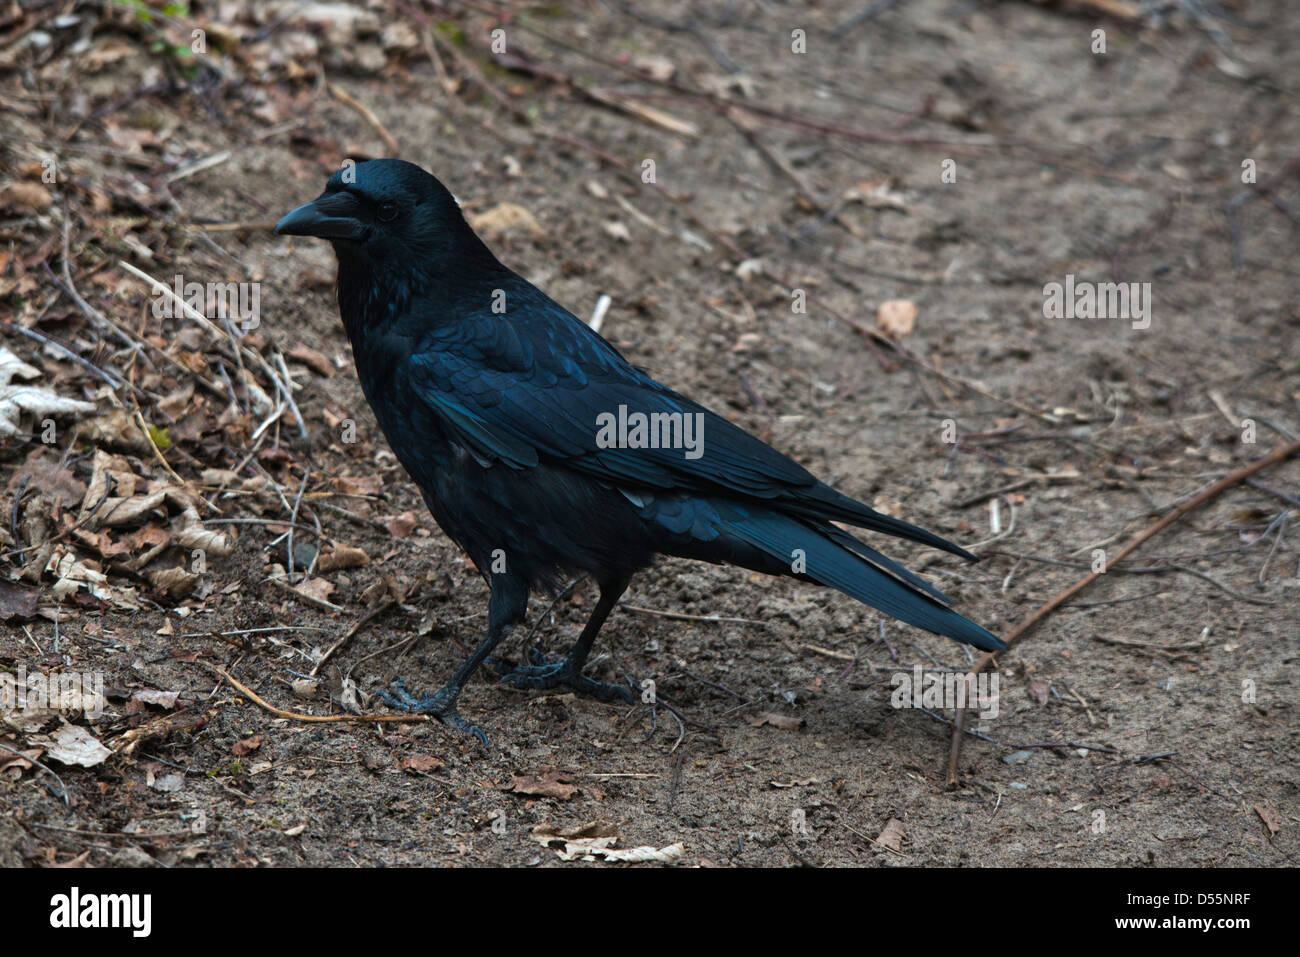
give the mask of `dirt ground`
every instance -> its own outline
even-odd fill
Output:
[[[868,3],[622,4],[373,4],[359,16],[287,3],[197,3],[162,14],[68,2],[3,13],[1,339],[58,395],[94,404],[95,412],[57,412],[57,440],[42,443],[40,413],[0,444],[4,560],[0,670],[103,674],[104,713],[0,722],[0,863],[12,865],[563,865],[562,846],[537,829],[580,827],[686,865],[1294,866],[1297,862],[1300,461],[1284,462],[1221,494],[1145,544],[999,657],[1000,713],[963,744],[958,786],[946,784],[950,715],[890,706],[896,674],[970,667],[964,647],[891,621],[833,591],[674,559],[640,576],[602,633],[594,677],[655,681],[664,704],[628,706],[500,687],[485,673],[466,687],[460,712],[490,735],[488,749],[432,723],[310,723],[269,713],[213,674],[218,666],[277,709],[300,714],[388,713],[371,695],[399,674],[416,690],[436,689],[475,644],[485,623],[487,586],[436,526],[386,445],[359,390],[333,297],[329,246],[271,235],[274,220],[315,195],[344,158],[398,155],[429,168],[452,189],[500,257],[583,318],[608,294],[603,333],[634,363],[754,432],[848,494],[974,548],[979,565],[889,540],[880,547],[936,581],[967,616],[1002,635],[1169,509],[1299,434],[1300,11],[1284,0],[1227,2],[1221,20],[1099,18],[1087,6],[914,0],[866,13]],[[119,262],[164,280],[259,282],[261,323],[244,337],[249,378],[276,399],[257,357],[284,355],[307,440],[287,409],[271,427],[226,341],[185,316],[158,318],[150,287]],[[1045,317],[1045,285],[1073,281],[1150,283],[1151,319]],[[566,649],[592,608],[594,587],[582,582],[555,599],[537,595],[506,656]],[[916,323],[897,348],[866,335],[886,300],[913,302]],[[66,765],[67,721],[112,750]],[[93,511],[108,493],[152,499],[115,524]],[[113,385],[19,329],[56,341],[133,386]],[[196,527],[221,535],[202,569],[186,566]],[[208,31],[202,58],[177,50],[195,25]],[[133,354],[89,310],[146,344]],[[164,449],[142,447],[136,407]],[[290,578],[286,522],[297,514]]]

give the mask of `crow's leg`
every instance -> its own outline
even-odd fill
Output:
[[[502,676],[501,681],[523,689],[546,689],[564,685],[603,701],[619,698],[630,702],[633,698],[628,688],[617,685],[598,682],[580,674],[601,627],[628,585],[626,578],[601,583],[599,600],[580,636],[567,657],[560,662],[547,665],[539,652],[531,655],[534,662],[532,666],[521,666]]]
[[[497,645],[508,636],[513,627],[524,618],[528,597],[528,586],[495,575],[492,585],[487,635],[470,656],[457,670],[450,680],[435,694],[421,698],[411,695],[400,677],[393,679],[390,691],[380,691],[379,695],[389,707],[399,710],[431,715],[450,728],[475,736],[486,747],[488,739],[483,731],[465,721],[457,712],[457,699],[464,685]]]

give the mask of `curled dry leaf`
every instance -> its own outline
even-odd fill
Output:
[[[65,724],[48,739],[48,743],[44,740],[38,742],[45,746],[49,757],[63,764],[87,767],[92,767],[102,763],[113,753],[84,727],[69,724]],[[34,738],[30,743],[38,743]]]
[[[545,234],[534,215],[523,207],[513,203],[501,203],[483,212],[470,217],[470,224],[477,233],[489,241],[500,240],[505,234],[515,232],[525,232],[533,238],[542,238]]]
[[[97,448],[105,447],[140,455],[150,454],[151,449],[150,444],[131,414],[123,409],[112,409],[107,413],[97,416],[82,423],[81,430],[82,437]]]
[[[387,529],[392,536],[399,539],[407,537],[419,526],[419,521],[414,512],[408,511],[399,515],[386,517],[379,520]]]
[[[572,783],[572,775],[553,767],[542,768],[538,775],[515,775],[509,789],[515,793],[524,795],[555,798],[561,800],[569,800],[581,790]]]
[[[19,772],[33,768],[32,760],[39,760],[44,752],[44,748],[32,748],[16,753],[5,751],[0,751],[0,771],[13,768]]]
[[[877,326],[880,331],[891,338],[900,339],[910,334],[914,328],[918,310],[916,304],[909,300],[889,300],[881,303],[877,315]]]
[[[304,364],[320,375],[326,377],[332,376],[334,370],[329,358],[322,353],[304,344],[299,343],[290,350],[288,357]]]
[[[32,455],[20,468],[16,469],[9,484],[10,491],[15,493],[20,486],[26,489],[25,494],[29,495],[34,492],[42,492],[50,502],[66,508],[82,502],[87,486],[75,477],[70,469],[61,466],[59,462],[47,456],[42,448]]]
[[[321,554],[317,566],[320,571],[324,572],[361,567],[369,564],[369,557],[365,551],[358,547],[342,545],[337,545]]]
[[[755,727],[767,725],[785,730],[797,730],[805,723],[802,717],[771,712],[765,712],[749,718],[749,723]]]
[[[223,532],[214,527],[203,525],[197,509],[192,505],[185,507],[181,517],[183,527],[172,535],[173,541],[186,550],[202,549],[208,557],[224,558],[230,556],[234,551],[233,533]]]
[[[344,475],[335,477],[332,482],[338,492],[348,495],[379,496],[382,486],[382,481],[379,475],[356,476]]]
[[[51,193],[40,184],[27,182],[12,182],[0,187],[0,210],[21,215],[43,212],[50,208],[52,201]]]
[[[894,851],[901,853],[905,832],[902,822],[895,818],[890,818],[875,841],[880,845]]]
[[[49,588],[49,595],[58,600],[81,590],[120,609],[138,610],[140,606],[135,589],[131,587],[110,585],[99,564],[91,559],[81,560],[76,553],[67,546],[59,545],[52,548],[49,558],[41,569],[56,576],[55,584]]]
[[[13,382],[14,377],[25,380],[37,378],[41,375],[40,370],[26,363],[6,347],[0,345],[0,435],[17,436],[21,434],[18,419],[22,412],[29,412],[40,418],[55,415],[92,413],[95,408],[93,403],[62,397],[51,391]]]
[[[169,568],[151,570],[144,573],[146,578],[157,591],[168,595],[174,598],[182,598],[192,593],[199,583],[199,575],[191,572],[182,567],[178,566]]]

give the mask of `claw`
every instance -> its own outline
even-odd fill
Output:
[[[474,736],[484,747],[488,746],[487,736],[481,729],[466,722],[456,711],[456,695],[445,693],[446,689],[434,695],[417,698],[410,694],[402,678],[396,676],[390,684],[391,692],[383,689],[376,694],[392,709],[409,713],[427,714],[451,729]]]
[[[545,658],[535,649],[531,649],[529,655],[534,664],[529,666],[520,666],[500,676],[499,683],[507,683],[517,688],[538,690],[566,686],[604,702],[612,701],[617,698],[632,704],[633,698],[631,693],[626,687],[599,682],[578,673],[569,659],[548,665]]]

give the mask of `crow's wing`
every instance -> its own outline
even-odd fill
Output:
[[[533,302],[519,303],[525,293],[510,291],[511,312],[505,316],[478,313],[452,322],[430,322],[411,360],[412,384],[422,400],[434,409],[476,453],[515,468],[527,468],[546,458],[611,482],[650,488],[732,492],[755,498],[774,498],[795,489],[811,489],[820,483],[809,472],[737,426],[658,383],[629,364],[615,349],[557,304],[531,287]],[[683,448],[602,448],[598,442],[602,415],[618,415],[620,406],[631,412],[701,416],[702,456],[688,459]]]
[[[673,490],[760,500],[807,519],[840,521],[928,544],[972,559],[969,554],[936,535],[877,512],[831,489],[802,467],[747,432],[637,370],[585,324],[521,278],[506,291],[507,312],[498,316],[486,309],[449,316],[446,309],[428,306],[429,316],[414,314],[407,319],[425,330],[411,358],[411,383],[419,396],[478,458],[520,470],[544,461],[560,464],[626,490]],[[602,447],[599,439],[602,416],[618,416],[621,405],[630,413],[695,415],[703,455],[691,459],[683,448]]]

